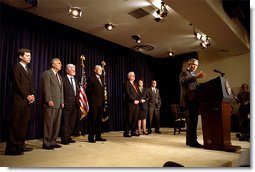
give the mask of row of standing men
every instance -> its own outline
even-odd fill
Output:
[[[76,76],[75,65],[69,63],[66,67],[66,76],[62,77],[57,73],[63,68],[59,58],[55,58],[50,61],[51,65],[50,69],[43,72],[42,78],[42,92],[43,114],[43,149],[50,150],[62,147],[56,142],[60,131],[61,140],[61,144],[68,144],[76,142],[71,138],[79,109],[79,85],[77,80],[74,76]],[[27,66],[31,60],[31,53],[29,49],[22,48],[18,50],[17,54],[19,59],[19,63],[13,66],[12,71],[13,95],[12,93],[12,109],[10,118],[9,133],[6,143],[5,155],[22,155],[24,152],[33,150],[33,148],[27,147],[25,144],[26,135],[31,115],[31,106],[35,101],[32,72]],[[143,127],[143,133],[146,134],[151,133],[151,127],[153,115],[155,113],[155,132],[160,134],[159,125],[160,118],[159,111],[161,102],[158,89],[156,87],[156,80],[152,81],[152,87],[151,91],[140,90],[143,85],[141,79],[139,82],[141,87],[133,86],[135,78],[134,72],[129,72],[128,77],[129,81],[125,82],[125,98],[126,112],[124,137],[138,136],[141,132],[141,124]],[[86,92],[90,108],[88,116],[88,140],[91,144],[97,141],[106,141],[102,136],[101,126],[105,100],[104,93],[104,86],[102,82],[102,66],[96,65],[94,69],[94,74],[87,83]],[[149,118],[148,133],[147,133],[145,120],[148,108],[149,104]],[[147,104],[147,100],[152,100],[153,102]],[[153,98],[147,98],[150,94]],[[155,93],[151,92],[155,89]],[[139,106],[141,110],[139,114]]]

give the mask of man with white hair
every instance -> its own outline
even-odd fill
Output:
[[[87,95],[90,108],[88,115],[88,142],[93,143],[97,141],[106,141],[106,139],[102,138],[101,133],[102,135],[102,128],[101,130],[102,124],[102,118],[104,107],[105,100],[104,91],[104,87],[102,75],[102,68],[100,65],[96,65],[94,69],[94,74],[89,80],[86,89],[86,95]]]
[[[137,128],[138,119],[139,111],[139,97],[138,88],[134,81],[135,81],[135,75],[133,71],[132,71],[128,73],[128,80],[124,83],[125,101],[126,115],[124,121],[124,130],[123,137],[126,137],[139,136],[139,135],[136,130]],[[131,133],[128,132],[132,131],[131,132]]]
[[[74,132],[74,128],[78,117],[79,111],[79,87],[77,79],[74,77],[76,74],[76,70],[75,65],[69,63],[66,67],[66,76],[62,77],[63,82],[64,96],[64,107],[62,112],[61,123],[61,144],[68,145],[66,144],[77,142],[70,137],[72,136]]]

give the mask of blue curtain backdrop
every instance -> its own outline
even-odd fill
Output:
[[[193,57],[197,57],[197,53],[191,53],[171,58],[157,59],[118,45],[112,43],[74,29],[13,8],[1,3],[1,16],[0,63],[0,83],[1,87],[0,96],[0,140],[5,141],[8,133],[10,110],[11,112],[11,94],[12,84],[10,80],[10,73],[12,65],[18,63],[18,58],[16,54],[17,50],[21,48],[27,48],[31,50],[32,60],[30,64],[33,74],[34,85],[36,93],[36,101],[32,108],[32,114],[27,139],[42,138],[42,127],[41,84],[41,76],[44,71],[50,68],[49,61],[53,58],[60,57],[63,66],[60,74],[65,75],[64,67],[69,63],[75,64],[77,69],[77,77],[79,80],[81,73],[81,64],[80,57],[83,53],[86,57],[85,66],[86,77],[92,76],[94,66],[101,63],[103,59],[106,63],[106,79],[108,90],[110,113],[110,117],[107,123],[107,129],[111,131],[116,130],[123,130],[124,115],[125,111],[124,106],[124,97],[123,84],[127,77],[128,71],[134,71],[136,74],[136,79],[143,78],[145,87],[149,87],[152,79],[157,79],[162,100],[161,119],[161,127],[171,127],[172,123],[172,117],[170,113],[170,103],[179,103],[179,82],[178,77],[182,67],[183,60]]]

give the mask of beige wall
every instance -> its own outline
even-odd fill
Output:
[[[241,84],[246,83],[250,86],[250,76],[251,78],[250,69],[251,65],[250,60],[250,53],[245,54],[237,56],[228,56],[222,57],[224,56],[219,53],[207,53],[201,52],[198,54],[199,60],[199,66],[197,70],[198,71],[202,70],[206,73],[207,77],[204,79],[199,81],[202,82],[207,81],[216,77],[220,74],[213,72],[213,69],[216,69],[220,71],[225,73],[225,77],[229,82],[231,86],[233,91],[237,94],[239,91]]]

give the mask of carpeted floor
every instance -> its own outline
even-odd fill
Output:
[[[242,147],[238,152],[230,152],[210,150],[198,148],[193,148],[185,146],[185,132],[181,132],[181,134],[173,135],[173,128],[161,128],[162,134],[142,135],[138,137],[126,138],[122,136],[123,132],[119,131],[103,133],[103,137],[108,140],[105,142],[101,142],[91,143],[87,142],[87,135],[74,138],[76,142],[69,145],[62,145],[62,148],[51,150],[46,150],[42,149],[42,140],[30,140],[26,142],[28,147],[32,147],[35,149],[30,152],[25,152],[24,155],[18,156],[8,156],[4,155],[5,143],[0,143],[0,166],[3,167],[55,167],[162,167],[167,161],[171,161],[180,164],[185,167],[205,167],[209,168],[220,167],[236,167],[240,161],[240,157],[244,162],[250,152],[250,142],[244,141],[240,141],[235,137],[235,133],[231,133],[231,143]],[[203,143],[202,132],[200,129],[198,132],[199,143]]]

